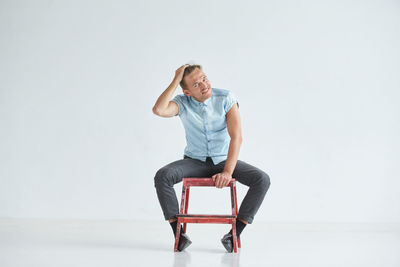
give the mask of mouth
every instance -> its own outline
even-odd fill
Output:
[[[209,88],[204,89],[201,93],[203,94],[203,95],[207,93],[209,90]]]

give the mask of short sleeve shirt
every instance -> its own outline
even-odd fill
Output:
[[[179,116],[183,124],[185,131],[187,144],[184,151],[184,155],[203,161],[208,157],[212,158],[214,164],[217,164],[227,159],[230,140],[229,134],[227,130],[226,115],[232,106],[238,102],[233,93],[227,90],[222,89],[212,88],[212,96],[203,102],[199,102],[192,97],[181,94],[176,96],[172,99],[179,107]]]

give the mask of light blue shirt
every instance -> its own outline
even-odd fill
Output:
[[[172,100],[179,105],[179,116],[185,129],[187,144],[184,151],[184,155],[206,162],[206,157],[211,157],[215,165],[227,159],[230,140],[229,134],[227,130],[226,114],[237,101],[235,96],[231,92],[227,90],[212,88],[212,96],[203,102],[199,102],[192,97],[182,94],[175,96]]]

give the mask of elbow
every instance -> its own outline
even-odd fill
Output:
[[[153,114],[158,115],[156,116],[160,116],[160,111],[155,105],[152,109]]]

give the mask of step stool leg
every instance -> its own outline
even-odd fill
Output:
[[[178,247],[180,235],[180,229],[181,221],[178,217],[177,226],[175,239],[174,250],[176,252],[178,251]]]
[[[233,244],[233,250],[235,254],[237,251],[237,241],[236,226],[236,220],[233,220],[232,224],[232,228]]]
[[[236,184],[233,185],[234,199],[235,213],[237,216],[238,212],[237,203],[237,199]],[[241,240],[239,236],[238,241],[238,248],[241,248]]]
[[[187,214],[188,213],[189,197],[190,190],[190,186],[189,185],[186,189],[186,195],[185,199],[186,197],[185,201],[186,199],[184,214]],[[185,223],[187,222],[183,223],[183,232],[186,233],[187,223]]]

